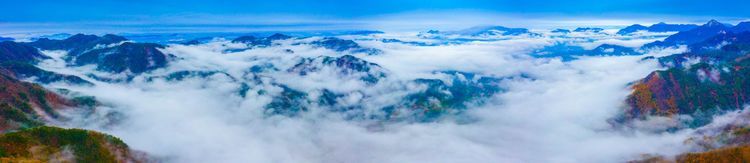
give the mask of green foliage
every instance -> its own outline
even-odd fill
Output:
[[[740,136],[750,134],[750,128],[746,127],[741,127],[743,128],[735,129],[736,130],[732,131],[732,134],[736,136]]]
[[[11,121],[19,124],[20,126],[19,127],[23,129],[24,128],[34,127],[43,125],[43,123],[39,121],[34,119],[26,114],[22,111],[18,109],[13,107],[6,103],[2,103],[4,104],[0,104],[0,119],[4,119],[6,122],[4,123],[9,123],[9,121]]]
[[[309,103],[307,102],[307,93],[303,92],[284,86],[280,86],[284,89],[279,96],[274,97],[272,101],[265,107],[267,112],[273,114],[277,114],[291,116],[296,115],[300,112],[308,110],[305,104]]]
[[[53,118],[58,118],[59,116],[57,112],[52,108],[47,100],[47,91],[44,89],[40,87],[30,87],[29,91],[36,99],[41,108],[49,115]]]
[[[18,94],[21,99],[25,101],[28,101],[29,99],[27,94],[22,92],[19,92]]]
[[[82,107],[87,107],[91,108],[95,107],[98,103],[96,100],[97,99],[93,96],[78,96],[72,98],[71,101],[78,105]]]
[[[115,152],[128,152],[128,147],[118,138],[96,132],[79,129],[66,129],[54,127],[42,126],[5,134],[0,136],[0,157],[27,158],[35,157],[29,150],[31,147],[41,147],[54,153],[59,152],[65,148],[73,149],[74,154],[77,162],[118,162]]]
[[[453,76],[449,83],[438,79],[418,79],[414,82],[427,86],[426,90],[406,96],[404,106],[421,111],[417,113],[420,121],[433,121],[448,113],[455,112],[461,112],[467,108],[470,103],[481,104],[484,100],[501,91],[502,91],[497,84],[501,79],[489,77],[480,77],[475,74],[455,71],[447,71],[442,73]]]

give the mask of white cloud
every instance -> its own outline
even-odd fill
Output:
[[[248,48],[244,45],[221,40],[194,46],[173,45],[163,50],[182,59],[165,68],[140,76],[130,83],[98,83],[93,87],[54,85],[97,97],[107,107],[100,107],[101,111],[112,110],[123,113],[124,117],[118,124],[105,126],[90,122],[102,117],[79,120],[65,125],[100,130],[120,137],[134,149],[142,150],[167,162],[611,162],[626,161],[647,153],[674,154],[682,150],[682,141],[688,136],[687,132],[657,134],[635,131],[630,132],[613,130],[606,121],[617,114],[629,92],[627,84],[643,77],[658,68],[653,60],[640,61],[643,56],[613,57],[586,57],[568,63],[557,59],[534,58],[527,55],[531,50],[553,44],[557,39],[539,37],[485,42],[479,41],[458,44],[426,47],[368,41],[359,41],[362,45],[383,50],[385,54],[372,56],[356,55],[365,60],[381,65],[389,76],[376,84],[370,85],[361,82],[356,74],[338,74],[335,67],[324,67],[305,76],[286,71],[304,58],[343,55],[333,51],[295,43],[314,39],[281,41],[279,46],[251,49],[239,52],[225,53],[228,49]],[[532,77],[504,80],[501,84],[506,91],[493,96],[488,104],[469,109],[468,115],[477,120],[470,123],[443,121],[431,123],[384,122],[377,120],[348,120],[339,112],[327,112],[324,108],[312,107],[310,111],[298,117],[268,116],[263,108],[281,88],[271,83],[281,83],[295,89],[314,94],[325,88],[345,95],[338,99],[344,106],[360,106],[366,114],[376,114],[382,107],[397,103],[406,95],[421,88],[408,81],[417,78],[441,78],[432,71],[453,70],[472,72],[498,77],[525,75]],[[147,78],[184,70],[203,71],[222,71],[229,75],[213,75],[206,78],[188,78],[182,81],[146,80]],[[65,67],[51,62],[42,66],[53,71],[79,75],[90,73],[91,69]],[[255,74],[247,73],[252,66],[270,64],[280,70]],[[250,84],[250,90],[244,98],[238,94],[243,83]],[[294,54],[284,53],[284,49],[292,49]],[[609,39],[604,37],[593,42]],[[258,93],[262,89],[269,93]]]

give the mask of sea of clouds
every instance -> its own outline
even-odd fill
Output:
[[[658,49],[641,56],[617,56],[583,57],[566,63],[558,58],[540,58],[530,55],[534,50],[560,42],[569,42],[592,48],[603,43],[617,44],[632,47],[663,38],[658,34],[627,37],[604,34],[581,34],[577,37],[525,36],[431,46],[420,46],[397,43],[382,43],[379,39],[392,38],[413,41],[436,41],[416,37],[416,33],[405,32],[360,36],[342,36],[348,39],[354,39],[363,46],[383,50],[380,55],[352,54],[359,58],[380,65],[387,76],[374,85],[360,81],[361,73],[342,74],[334,67],[327,67],[303,76],[287,70],[302,60],[324,56],[340,57],[348,52],[337,52],[300,43],[320,39],[316,37],[278,41],[276,46],[236,51],[230,49],[245,49],[246,45],[219,39],[200,45],[171,45],[161,50],[178,58],[167,67],[136,76],[129,82],[96,82],[86,74],[120,77],[124,76],[96,72],[93,66],[68,67],[61,58],[66,54],[60,51],[44,51],[54,58],[43,62],[39,65],[46,70],[79,76],[94,82],[96,86],[80,86],[55,83],[46,86],[52,88],[65,88],[82,95],[94,96],[101,104],[93,114],[83,114],[72,111],[65,113],[72,119],[59,125],[97,130],[119,137],[133,149],[143,151],[163,162],[452,162],[621,162],[640,158],[644,154],[674,155],[690,149],[682,142],[691,135],[689,130],[666,133],[617,129],[608,122],[622,110],[626,96],[631,92],[629,84],[660,68],[655,60],[641,60],[647,56],[662,56],[680,52],[686,49]],[[346,96],[337,98],[338,105],[355,106],[365,115],[379,114],[381,108],[398,102],[408,94],[424,89],[410,81],[419,78],[442,79],[447,78],[433,72],[447,70],[463,71],[494,77],[525,76],[500,81],[501,91],[480,105],[471,105],[465,115],[473,121],[466,122],[447,119],[434,122],[388,121],[380,119],[352,119],[339,112],[333,112],[312,105],[308,111],[297,116],[269,115],[263,107],[282,91],[277,83],[311,94],[319,94],[323,88]],[[208,71],[223,72],[204,77],[193,77],[175,81],[157,78],[178,71]],[[280,70],[257,73],[247,73],[254,66],[270,64]],[[251,86],[245,97],[237,93],[245,83]],[[269,93],[257,93],[260,89]]]

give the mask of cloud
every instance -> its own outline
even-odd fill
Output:
[[[138,76],[130,83],[110,83],[98,82],[92,87],[57,84],[47,87],[62,87],[87,95],[94,95],[103,105],[98,112],[118,112],[123,115],[115,124],[90,123],[107,119],[106,114],[97,114],[61,125],[99,130],[120,137],[133,148],[144,151],[167,162],[610,162],[631,160],[643,154],[654,153],[672,155],[683,151],[682,141],[690,135],[688,131],[660,134],[637,131],[623,131],[612,129],[607,120],[617,114],[630,91],[626,85],[659,68],[654,60],[641,61],[642,56],[608,57],[586,57],[568,63],[554,58],[535,58],[528,55],[532,50],[553,44],[558,40],[547,37],[533,37],[491,41],[478,41],[437,46],[415,46],[366,40],[374,36],[358,36],[362,45],[383,50],[382,55],[353,54],[363,59],[380,65],[389,75],[375,84],[362,83],[357,73],[341,74],[336,67],[319,64],[311,65],[321,68],[304,76],[288,70],[304,60],[325,56],[338,57],[343,53],[302,44],[319,38],[279,41],[280,45],[263,48],[254,47],[243,51],[229,52],[230,49],[244,49],[248,46],[219,39],[202,45],[172,45],[162,50],[182,59],[170,63],[169,67]],[[283,91],[282,85],[311,94],[318,94],[325,88],[344,95],[339,100],[343,106],[355,106],[367,115],[379,114],[383,107],[396,104],[408,94],[423,89],[410,81],[417,78],[444,79],[433,72],[445,70],[467,71],[495,77],[524,76],[529,77],[504,80],[500,83],[505,91],[492,96],[486,104],[469,108],[466,114],[476,120],[466,123],[449,120],[426,123],[387,121],[376,119],[351,119],[341,112],[334,112],[311,104],[308,112],[293,117],[268,115],[264,107]],[[54,71],[82,76],[92,73],[93,69],[68,67],[51,61],[41,67]],[[214,71],[225,72],[199,77],[188,77],[182,80],[168,80],[157,78],[179,71]],[[273,70],[257,73],[248,73],[253,66],[272,65]],[[250,86],[245,96],[239,95],[244,83]],[[45,52],[59,57],[61,52]],[[604,37],[593,42],[611,39]],[[288,48],[295,53],[284,53]],[[662,54],[657,51],[648,55]]]

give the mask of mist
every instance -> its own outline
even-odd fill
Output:
[[[363,46],[383,50],[381,55],[341,52],[300,44],[321,38],[316,37],[277,41],[278,45],[235,52],[227,50],[249,47],[220,38],[198,45],[171,45],[161,50],[178,58],[167,67],[136,76],[129,82],[97,82],[85,74],[97,74],[121,78],[124,74],[109,74],[95,71],[93,67],[67,67],[61,59],[65,51],[44,51],[54,59],[43,61],[39,67],[60,73],[76,75],[93,82],[96,86],[82,86],[54,83],[45,86],[52,88],[65,88],[84,95],[94,96],[101,104],[92,115],[82,115],[72,111],[65,114],[73,120],[57,124],[66,127],[76,127],[102,131],[121,138],[133,149],[143,151],[163,162],[455,162],[620,162],[638,159],[644,154],[676,155],[692,147],[683,143],[694,131],[688,130],[666,133],[616,129],[607,121],[623,110],[625,98],[631,91],[628,85],[661,68],[654,60],[642,60],[647,56],[660,56],[680,52],[686,49],[656,49],[641,56],[602,56],[582,57],[572,61],[563,61],[559,58],[540,58],[529,55],[535,50],[563,41],[573,41],[581,45],[594,47],[606,43],[638,48],[654,38],[624,38],[620,36],[602,35],[589,42],[576,42],[575,38],[523,37],[432,46],[419,46],[395,43],[384,43],[372,38],[392,37],[388,34],[371,36],[350,36]],[[433,122],[389,121],[374,119],[351,119],[344,113],[310,105],[310,109],[297,116],[269,115],[264,107],[283,91],[279,84],[311,94],[319,94],[324,88],[345,96],[336,98],[340,105],[362,108],[354,114],[373,115],[383,114],[380,108],[397,103],[410,93],[425,89],[411,81],[418,78],[443,79],[447,77],[435,72],[448,70],[470,72],[502,79],[499,86],[505,91],[492,95],[485,103],[470,105],[464,115],[471,121],[461,121],[449,118]],[[338,57],[349,54],[381,66],[369,72],[385,73],[386,77],[373,85],[359,80],[365,73],[340,73],[340,69],[314,62],[324,56]],[[168,80],[160,77],[179,71],[212,71],[221,72],[202,77],[190,77],[180,80]],[[306,58],[321,69],[304,75],[288,70]],[[269,64],[280,71],[247,72],[251,67]],[[250,85],[246,95],[238,94],[244,84]],[[398,35],[399,38],[420,40],[408,35]]]

